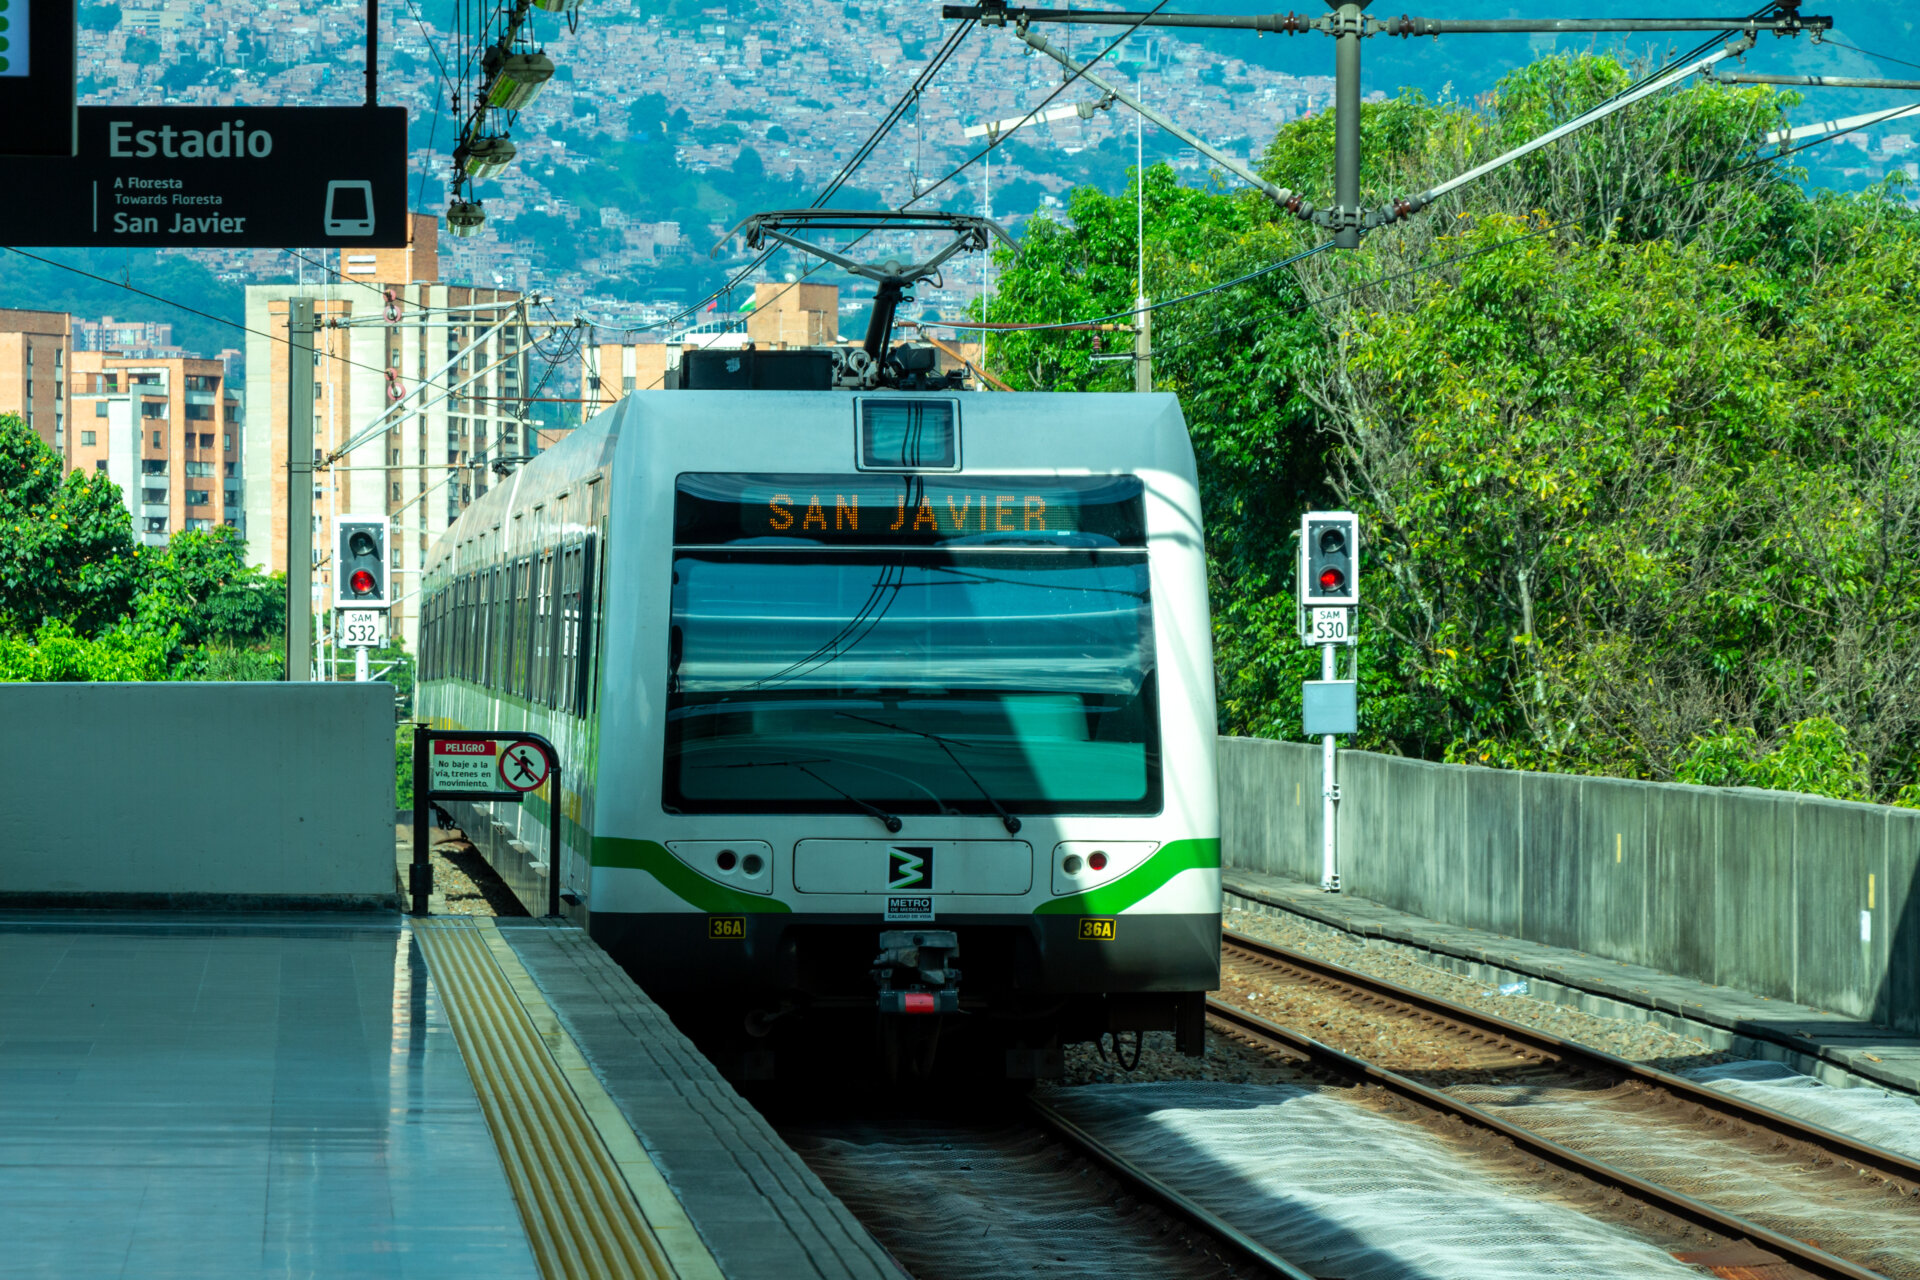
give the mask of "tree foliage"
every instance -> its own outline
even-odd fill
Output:
[[[1299,732],[1299,682],[1317,663],[1295,638],[1291,533],[1303,508],[1324,503],[1361,511],[1368,534],[1361,634],[1362,745],[1434,759],[1805,790],[1851,798],[1913,796],[1920,764],[1920,365],[1920,224],[1887,187],[1853,198],[1806,194],[1760,147],[1788,99],[1769,90],[1700,86],[1657,96],[1370,236],[1359,252],[1327,254],[1156,312],[1153,325],[1155,387],[1179,392],[1194,438],[1206,510],[1223,730],[1277,736]],[[1477,108],[1410,95],[1365,107],[1367,203],[1420,191],[1581,112],[1627,85],[1639,69],[1588,56],[1543,59],[1512,74]],[[1310,246],[1317,236],[1257,195],[1180,187],[1166,169],[1144,175],[1146,291],[1157,300],[1198,292]],[[991,319],[1054,322],[1130,310],[1135,260],[1134,199],[1081,191],[1060,223],[1035,219],[1019,258],[1005,257]],[[993,337],[990,364],[1018,387],[1115,391],[1131,384],[1130,365],[1093,363],[1090,334],[1057,331]],[[1332,118],[1323,115],[1283,127],[1263,156],[1262,173],[1319,204],[1331,202]]]
[[[284,665],[276,640],[284,631],[285,578],[263,576],[246,564],[244,543],[232,528],[175,533],[164,548],[145,548],[134,539],[131,516],[116,485],[99,472],[77,471],[63,476],[62,459],[15,415],[0,415],[0,680],[278,680]]]

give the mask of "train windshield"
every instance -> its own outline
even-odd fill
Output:
[[[1081,529],[992,529],[955,531],[938,545],[878,547],[749,535],[675,550],[663,802],[678,812],[1153,813],[1162,807],[1149,574],[1144,540]],[[989,507],[1004,496],[1017,514],[1028,495],[987,493]],[[1138,504],[1138,481],[1128,481],[1125,494]]]

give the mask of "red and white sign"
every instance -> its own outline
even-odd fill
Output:
[[[547,779],[548,765],[545,753],[533,743],[521,742],[510,745],[502,754],[499,763],[499,779],[508,787],[516,791],[526,792],[538,788]]]
[[[431,742],[429,788],[436,792],[492,792],[499,789],[498,742],[481,739],[442,739]]]

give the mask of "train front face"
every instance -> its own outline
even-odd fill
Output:
[[[1071,418],[1054,397],[780,396],[794,405],[756,405],[751,394],[675,393],[650,398],[649,411],[731,424],[696,444],[664,422],[646,434],[682,456],[661,477],[641,560],[620,572],[657,576],[650,616],[631,619],[655,676],[657,716],[640,733],[653,755],[633,763],[658,791],[630,815],[639,839],[596,841],[592,920],[595,934],[668,1004],[763,1027],[835,1011],[899,1020],[964,1011],[975,1028],[1002,1022],[1010,1040],[1087,1039],[1111,1029],[1172,1028],[1218,980],[1220,903],[1211,656],[1191,450],[1173,397],[1075,397]],[[701,414],[691,401],[743,400]]]

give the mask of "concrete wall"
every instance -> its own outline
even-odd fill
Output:
[[[1744,788],[1724,789],[1441,765],[1362,752],[1341,752],[1339,854],[1343,890],[1434,919],[1654,967],[1705,981],[1830,1009],[1911,1031],[1920,1026],[1920,812]],[[1317,883],[1320,877],[1320,747],[1227,737],[1219,754],[1224,860],[1230,865]]]
[[[255,906],[394,906],[393,689],[387,684],[95,684],[0,684],[0,901],[21,904]]]

